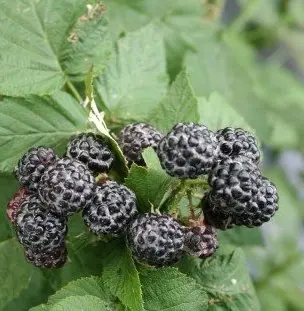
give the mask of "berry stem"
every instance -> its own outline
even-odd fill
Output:
[[[188,190],[186,191],[189,204],[189,207],[191,219],[195,219],[196,216],[192,198],[192,191],[190,189],[186,189]]]
[[[83,101],[80,95],[72,83],[67,77],[66,80],[66,85],[70,90],[72,94],[77,100],[77,101],[81,103]]]

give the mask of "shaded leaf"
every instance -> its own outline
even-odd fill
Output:
[[[143,156],[148,167],[139,166],[135,164],[132,165],[128,176],[125,181],[126,186],[134,191],[136,194],[138,205],[139,210],[145,212],[150,211],[152,204],[156,209],[161,202],[165,194],[168,190],[170,186],[173,186],[177,181],[165,173],[161,167],[157,156],[155,152],[151,147],[143,152]]]
[[[21,293],[27,286],[29,284],[32,272],[32,268],[26,261],[23,254],[22,248],[15,239],[10,239],[0,243],[0,260],[1,264],[0,269],[0,280],[1,284],[0,299],[0,309],[3,309],[5,305],[13,299],[19,296]]]

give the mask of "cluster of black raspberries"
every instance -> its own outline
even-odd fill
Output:
[[[156,151],[163,169],[170,175],[182,179],[193,179],[209,173],[208,181],[211,189],[203,198],[201,204],[204,218],[192,220],[192,225],[188,227],[181,224],[169,214],[152,213],[138,214],[135,194],[128,188],[106,178],[96,181],[100,175],[106,176],[114,160],[114,156],[101,136],[86,132],[71,138],[64,158],[58,158],[53,149],[42,147],[32,148],[20,159],[15,169],[16,176],[22,186],[8,204],[7,214],[16,230],[18,239],[24,247],[27,260],[39,268],[58,268],[65,264],[67,257],[65,238],[67,231],[67,217],[82,210],[83,219],[90,231],[97,235],[114,237],[125,235],[129,246],[135,259],[142,263],[157,267],[167,266],[176,263],[185,252],[194,256],[207,257],[213,254],[218,246],[215,228],[226,229],[235,225],[258,226],[270,219],[278,208],[278,197],[276,188],[271,182],[261,175],[258,167],[260,156],[255,137],[242,129],[226,128],[214,133],[202,125],[191,123],[179,123],[167,134],[163,135],[151,126],[143,122],[127,125],[121,132],[118,141],[129,164],[146,165],[142,156],[142,150],[150,146]]]

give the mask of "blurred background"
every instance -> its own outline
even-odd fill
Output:
[[[304,197],[304,142],[303,138],[304,124],[304,25],[304,0],[269,0],[265,1],[245,0],[227,0],[225,1],[209,1],[210,6],[209,15],[211,19],[219,18],[224,29],[228,26],[253,54],[256,64],[262,75],[259,82],[261,90],[268,94],[263,108],[273,110],[273,114],[267,119],[274,125],[272,134],[264,138],[264,171],[278,185],[280,196],[280,210],[272,222],[262,226],[261,231],[262,245],[253,245],[261,242],[250,233],[247,241],[245,232],[241,234],[247,255],[249,268],[254,280],[257,293],[261,303],[262,310],[304,310]],[[248,63],[242,67],[248,74],[252,69]],[[236,49],[235,56],[243,57],[241,49]],[[250,105],[252,98],[247,97],[245,105]]]

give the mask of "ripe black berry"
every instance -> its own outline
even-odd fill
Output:
[[[240,156],[244,156],[248,158],[254,162],[252,163],[258,164],[260,159],[260,153],[257,142],[254,136],[248,132],[240,128],[234,128],[228,127],[217,131],[216,136],[218,141],[219,147],[218,156],[219,160]]]
[[[268,222],[278,209],[278,202],[279,198],[278,195],[277,190],[274,184],[270,182],[267,178],[263,177],[259,180],[257,195],[253,196],[248,205],[248,208],[241,215],[237,215],[235,221],[236,225],[244,225],[250,227],[261,226],[263,223]]]
[[[143,149],[150,147],[154,148],[156,150],[159,142],[163,136],[163,135],[150,125],[145,123],[134,123],[128,125],[122,129],[119,135],[119,143],[126,158],[130,162],[134,162],[140,165],[144,165],[144,161],[142,155]]]
[[[56,155],[53,149],[49,148],[41,147],[32,148],[27,151],[22,157],[19,161],[17,166],[15,168],[15,174],[17,178],[22,185],[27,187],[31,190],[37,190],[38,185],[42,175],[47,168],[54,163],[57,159]]]
[[[184,239],[184,235],[181,227],[170,215],[162,215],[147,213],[146,214],[140,215],[131,222],[128,228],[127,235],[128,242],[134,256],[139,262],[158,267],[171,265],[177,262],[181,257],[183,253]]]
[[[85,207],[86,205],[90,204],[94,193],[95,181],[93,176],[84,164],[75,159],[63,158],[47,169],[41,179],[38,190],[39,195],[42,201],[54,212],[63,216],[69,216]]]
[[[218,246],[216,231],[212,226],[208,225],[201,225],[203,226],[198,226],[186,229],[185,236],[185,248],[184,248],[186,252],[193,256],[200,257],[202,258],[211,256],[216,250]]]
[[[32,192],[28,189],[24,187],[22,188],[20,188],[14,195],[7,205],[7,209],[6,212],[9,219],[12,224],[15,225],[17,213],[19,210],[22,203],[31,193]]]
[[[112,163],[114,158],[111,152],[107,146],[103,141],[102,137],[96,135],[92,133],[82,133],[72,138],[68,145],[67,150],[67,156],[78,160],[87,165],[90,170],[95,173],[101,173],[108,172]]]
[[[217,142],[214,133],[210,131],[204,126],[193,123],[184,124],[180,123],[173,127],[173,129],[160,141],[157,152],[161,164],[163,168],[169,175],[181,178],[196,178],[200,175],[209,173],[214,162],[217,151]]]
[[[20,242],[24,247],[32,249],[32,250],[47,251],[53,250],[59,247],[64,243],[64,239],[67,232],[67,228],[66,219],[54,214],[43,204],[41,202],[36,194],[34,194],[26,198],[21,205],[16,218],[16,223],[17,235]]]
[[[224,213],[231,214],[241,214],[246,210],[253,196],[257,194],[258,188],[257,182],[260,177],[260,173],[248,158],[242,157],[232,159],[226,159],[216,163],[213,167],[208,179],[209,185],[211,186],[210,199],[214,205]]]
[[[63,267],[66,262],[67,258],[67,250],[65,245],[63,243],[63,245],[55,249],[43,251],[39,250],[33,250],[29,248],[26,248],[24,253],[27,260],[30,263],[37,267],[50,269],[59,268]]]
[[[107,182],[100,186],[96,187],[94,196],[91,204],[86,207],[83,211],[83,218],[85,223],[90,229],[94,233],[98,235],[109,235],[116,236],[122,233],[126,227],[127,224],[137,211],[136,204],[136,198],[134,193],[126,187],[115,182]]]

